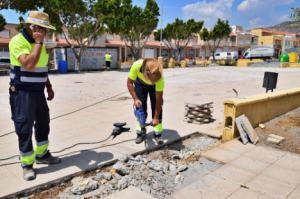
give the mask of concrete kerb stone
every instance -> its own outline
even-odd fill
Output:
[[[93,171],[100,168],[107,167],[111,166],[119,161],[118,159],[113,159],[106,162],[102,163],[98,165],[92,166],[89,168],[63,177],[44,183],[16,192],[15,193],[3,196],[5,198],[14,198],[22,196],[28,196],[37,192],[37,190],[40,191],[45,190],[58,185],[64,182],[68,181],[77,176],[79,176],[87,172]],[[208,136],[204,134],[196,131],[190,134],[186,135],[182,137],[179,137],[171,141],[165,143],[161,145],[157,145],[146,149],[144,150],[133,153],[131,156],[135,156],[155,151],[167,146],[175,143],[182,140],[182,141],[196,135],[203,135]]]

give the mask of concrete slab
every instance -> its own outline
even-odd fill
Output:
[[[235,166],[231,164],[228,164],[218,169],[212,173],[212,174],[217,176],[228,181],[230,181],[239,184],[244,184],[251,180],[251,179],[255,177],[256,174],[249,171]]]
[[[202,154],[203,156],[209,158],[209,159],[221,162],[226,163],[230,162],[240,157],[241,155],[254,149],[255,145],[249,144],[245,145],[238,140],[236,139],[231,141],[230,141],[220,145],[220,146],[211,150],[207,151]]]
[[[278,166],[282,168],[285,168],[290,170],[295,171],[299,173],[300,171],[300,156],[296,154],[290,153],[286,153],[284,156],[277,161],[275,162],[274,166]]]
[[[267,163],[273,163],[275,162],[285,155],[287,152],[280,151],[273,148],[269,148],[260,146],[258,146],[252,150],[249,151],[243,154],[245,155],[243,156],[247,157]]]
[[[238,184],[227,180],[216,176],[211,174],[210,174],[188,186],[184,187],[184,188],[179,190],[173,194],[172,198],[177,199],[202,198],[219,199],[225,198],[231,194],[233,192],[239,188]]]
[[[300,195],[300,185],[295,189],[288,195],[287,199],[298,199]]]
[[[207,158],[213,161],[221,162],[222,163],[226,163],[230,162],[239,157],[240,154],[231,151],[218,148],[216,148],[211,150],[210,150],[203,153],[202,152],[202,156]]]
[[[229,164],[239,168],[243,169],[252,173],[258,174],[260,173],[267,168],[270,164],[260,161],[246,157],[240,157]]]
[[[155,199],[152,196],[134,187],[131,186],[126,189],[116,193],[106,198],[109,199],[120,199],[118,198],[127,199],[137,198],[146,199]]]
[[[282,182],[281,180],[277,180],[270,177],[268,177],[264,175],[260,175],[245,185],[248,186],[250,190],[261,193],[261,194],[266,195],[273,198],[286,198],[290,192],[294,189],[295,186],[290,185],[287,183]]]
[[[264,175],[271,178],[279,180],[293,186],[300,184],[300,172],[295,171],[285,168],[280,167],[275,165],[272,165],[265,170],[263,174]]]
[[[240,198],[247,199],[271,199],[271,197],[269,197],[263,194],[252,191],[247,189],[241,188],[239,189],[231,195],[228,197],[226,198],[229,199],[242,199]]]

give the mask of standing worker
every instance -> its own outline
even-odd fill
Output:
[[[25,22],[25,28],[17,35],[12,38],[9,44],[9,48],[11,64],[10,81],[10,89],[9,89],[12,118],[18,138],[20,154],[21,165],[23,169],[23,178],[26,180],[33,180],[36,176],[33,166],[34,162],[41,164],[55,164],[60,163],[61,159],[52,156],[48,149],[49,142],[48,137],[50,129],[49,126],[50,121],[49,116],[49,110],[44,92],[46,86],[48,95],[47,100],[53,100],[54,94],[48,75],[48,55],[45,46],[43,42],[48,29],[56,30],[49,23],[49,17],[46,13],[38,11],[30,11],[27,19]],[[33,126],[37,147],[33,150],[32,138],[32,134]]]
[[[112,61],[112,57],[110,53],[108,52],[106,52],[105,57],[106,69],[109,70],[110,70],[111,63]]]
[[[162,119],[162,112],[163,96],[164,84],[163,69],[156,59],[142,59],[137,61],[132,65],[128,76],[127,85],[129,91],[133,99],[133,104],[135,108],[141,108],[144,113],[146,120],[147,116],[147,100],[148,94],[150,97],[152,113],[152,120],[151,124],[154,129],[154,137],[156,142],[160,144],[163,142],[161,137],[163,132]],[[137,137],[135,141],[137,145],[144,141],[146,137],[146,130],[139,121],[136,128]]]

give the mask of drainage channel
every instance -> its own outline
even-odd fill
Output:
[[[182,139],[155,149],[142,151],[133,155],[124,156],[110,165],[103,166],[94,170],[83,172],[73,178],[66,179],[54,185],[46,187],[41,187],[30,193],[23,193],[19,195],[32,199],[45,198],[57,198],[64,199],[71,198],[75,199],[86,198],[104,198],[129,187],[133,186],[159,199],[166,198],[171,198],[172,194],[177,190],[181,189],[222,166],[221,163],[211,161],[201,156],[202,152],[212,148],[221,143],[218,139],[206,136],[199,133],[195,133]]]

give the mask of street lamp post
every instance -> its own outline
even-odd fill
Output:
[[[161,58],[162,55],[162,37],[163,23],[163,4],[162,2],[161,15],[161,24],[160,39],[160,53],[159,54]]]

